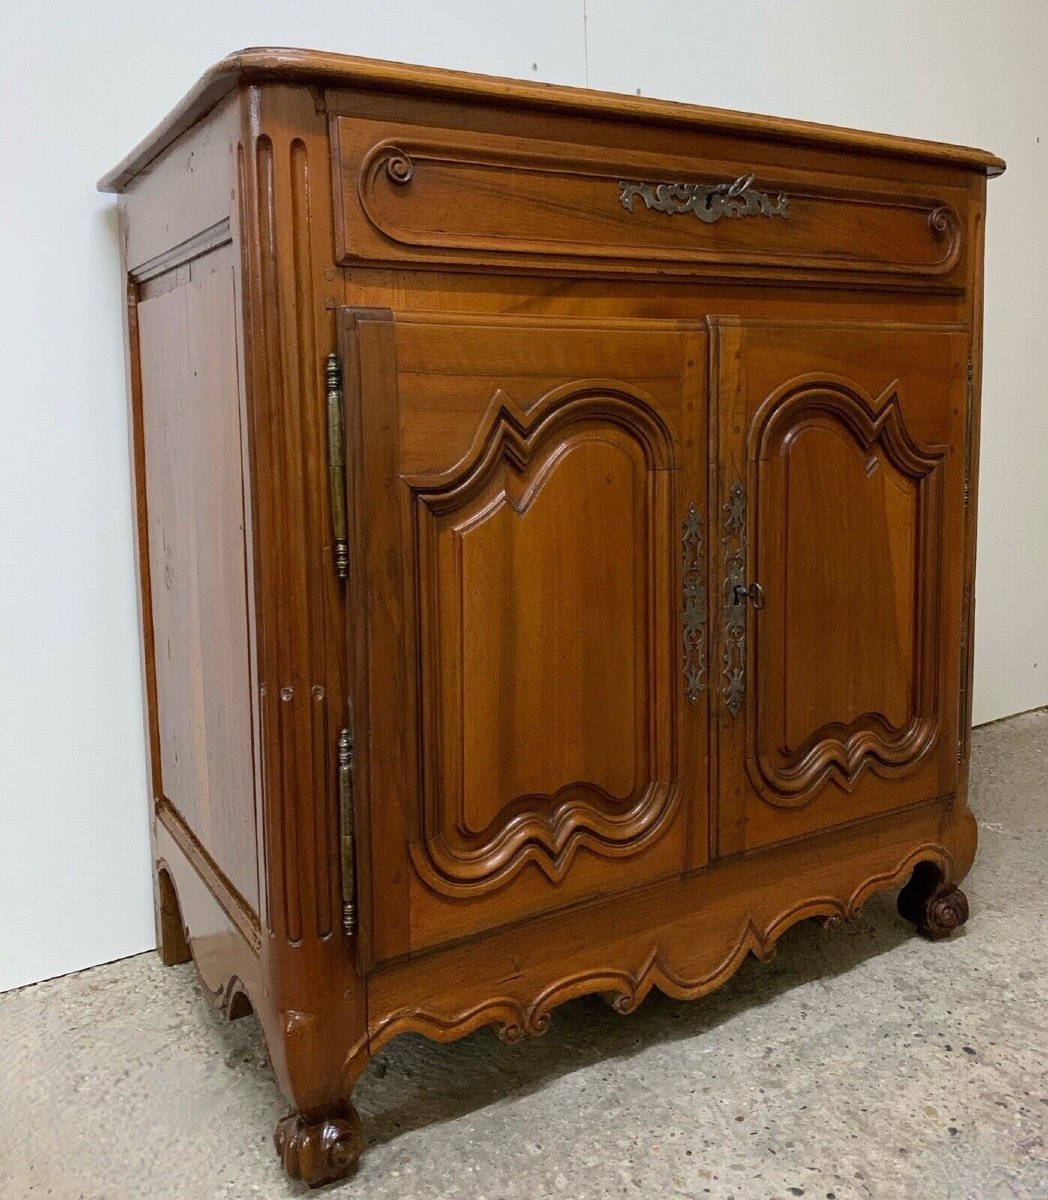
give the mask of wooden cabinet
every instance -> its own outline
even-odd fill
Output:
[[[975,824],[966,806],[985,181],[1004,164],[981,151],[622,97],[295,51],[253,50],[221,62],[101,186],[121,193],[159,942],[165,962],[194,957],[209,992],[233,1017],[254,1008],[292,1112],[275,1136],[288,1173],[316,1184],[349,1172],[363,1144],[350,1092],[375,1051],[401,1031],[448,1040],[493,1022],[507,1040],[544,1031],[556,1004],[595,991],[627,1013],[653,988],[698,998],[799,920],[855,918],[871,891],[904,885],[899,910],[930,938],[949,934],[968,914],[959,885],[975,854]]]

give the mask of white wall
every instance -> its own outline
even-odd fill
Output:
[[[1048,377],[1048,230],[1041,212],[1047,181],[1040,123],[1048,112],[1048,7],[1040,0],[806,0],[715,3],[698,0],[387,0],[383,3],[279,3],[274,0],[99,0],[45,5],[8,0],[0,12],[0,161],[7,165],[0,193],[0,551],[0,990],[153,946],[126,437],[119,260],[113,198],[95,194],[94,180],[135,144],[212,61],[245,44],[299,45],[534,79],[599,87],[986,146],[1009,159],[1010,173],[992,185],[988,244],[985,390],[975,702],[978,722],[1048,703],[1048,480],[1044,382]]]

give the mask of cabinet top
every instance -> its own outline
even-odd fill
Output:
[[[983,170],[990,177],[1004,172],[1005,162],[989,152],[973,148],[807,122],[560,85],[544,84],[303,49],[263,47],[237,51],[213,65],[150,134],[97,183],[100,191],[119,192],[154,159],[238,87],[270,83],[288,83],[319,87],[363,88],[534,109],[689,127],[808,145],[828,146]]]

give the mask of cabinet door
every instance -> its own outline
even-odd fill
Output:
[[[342,316],[353,525],[350,610],[361,621],[355,639],[358,746],[358,808],[362,855],[362,946],[365,962],[376,962],[615,890],[625,891],[707,861],[705,649],[701,502],[706,490],[705,330],[668,323],[578,322],[521,318],[393,318],[390,313],[346,310]]]
[[[717,637],[716,700],[718,739],[716,853],[728,854],[947,795],[957,786],[967,344],[959,331],[905,327],[753,323],[712,321],[711,359],[719,435],[716,540]]]

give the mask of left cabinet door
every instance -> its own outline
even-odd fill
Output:
[[[361,950],[365,966],[679,872],[707,861],[704,540],[706,333],[700,328],[665,322],[562,321],[554,318],[394,317],[388,311],[348,310],[341,312],[351,524],[349,613],[356,704]]]

